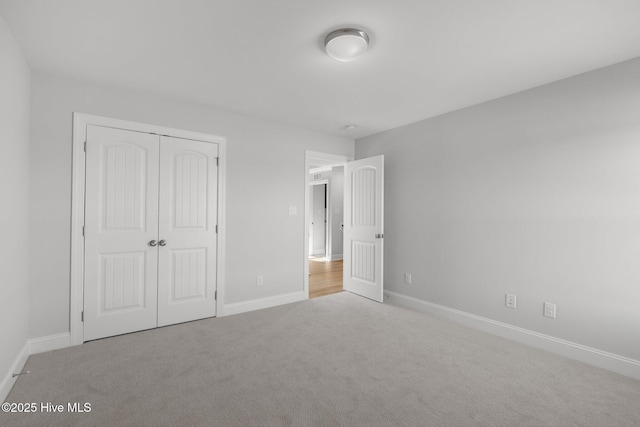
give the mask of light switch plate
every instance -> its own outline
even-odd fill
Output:
[[[505,294],[505,306],[508,308],[516,309],[517,305],[517,299],[515,295],[511,294]]]

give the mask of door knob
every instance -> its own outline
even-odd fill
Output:
[[[161,246],[165,246],[166,245],[166,241],[165,240],[161,240],[157,243]]]
[[[157,245],[157,244],[156,240],[151,240],[148,244],[149,246],[154,247]]]

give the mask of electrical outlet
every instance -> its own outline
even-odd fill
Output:
[[[258,286],[262,286],[264,283],[263,277],[262,275],[258,275],[256,281],[256,285]]]
[[[555,319],[556,317],[556,304],[545,302],[543,306],[543,315],[546,317]]]
[[[412,282],[412,274],[408,273],[405,273],[404,276],[404,283],[407,284],[411,284]]]
[[[506,294],[505,297],[505,306],[508,308],[516,309],[517,304],[516,303],[516,296],[512,294]]]

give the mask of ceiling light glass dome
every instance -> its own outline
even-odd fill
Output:
[[[326,36],[324,43],[327,54],[338,61],[346,62],[353,61],[367,51],[369,43],[369,37],[364,31],[352,28],[346,28],[333,31]]]

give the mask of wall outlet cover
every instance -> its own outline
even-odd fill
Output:
[[[546,317],[555,319],[556,317],[556,304],[545,302],[543,306],[543,315]]]

